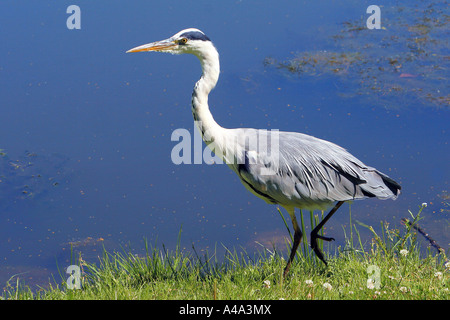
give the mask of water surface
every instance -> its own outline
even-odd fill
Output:
[[[125,54],[126,50],[141,44],[166,38],[184,28],[198,27],[213,40],[221,55],[221,79],[210,97],[211,109],[217,122],[225,127],[250,127],[302,132],[340,144],[363,161],[396,179],[403,187],[398,201],[365,200],[352,203],[352,217],[378,229],[382,219],[399,228],[401,218],[409,216],[408,209],[415,213],[423,202],[427,202],[422,225],[446,250],[450,242],[448,192],[449,163],[448,8],[440,1],[401,4],[388,0],[382,7],[382,30],[365,29],[367,1],[310,2],[306,1],[240,1],[219,4],[208,1],[124,1],[104,2],[78,1],[82,18],[80,31],[66,28],[68,2],[27,2],[3,1],[0,5],[0,150],[0,231],[0,281],[2,285],[16,273],[28,283],[46,284],[49,277],[70,264],[70,245],[83,254],[84,259],[94,261],[104,245],[109,251],[130,248],[142,254],[145,240],[173,248],[182,227],[181,245],[189,251],[192,245],[200,252],[223,246],[241,248],[251,252],[261,248],[256,242],[271,246],[271,241],[284,248],[285,227],[276,210],[248,192],[225,165],[174,165],[170,157],[174,144],[170,136],[175,129],[184,128],[194,132],[190,106],[191,90],[201,73],[196,57],[161,54]],[[349,208],[345,204],[327,225],[326,232],[342,244],[345,236],[341,226],[349,223]],[[315,58],[301,70],[284,66],[306,57]],[[363,232],[364,240],[370,242],[370,234]]]

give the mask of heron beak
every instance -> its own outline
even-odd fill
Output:
[[[150,51],[165,52],[176,47],[178,45],[169,39],[168,39],[160,41],[154,42],[136,47],[125,52],[128,53],[139,52]]]

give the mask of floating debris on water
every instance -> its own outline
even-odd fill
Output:
[[[36,153],[27,151],[22,155],[16,158],[10,158],[5,150],[0,149],[0,208],[4,209],[19,202],[39,198],[49,193],[48,192],[62,183],[67,182],[69,171],[66,165],[69,159],[66,157],[58,154],[44,155],[39,155]]]
[[[93,246],[103,243],[104,239],[104,238],[101,237],[97,238],[90,237],[86,237],[84,238],[79,240],[75,240],[67,242],[68,243],[64,243],[61,245],[65,247],[68,246],[74,248],[84,247]]]

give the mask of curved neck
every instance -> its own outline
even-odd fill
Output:
[[[193,116],[205,142],[213,141],[218,137],[217,133],[221,128],[215,121],[209,109],[208,102],[208,96],[210,92],[215,86],[218,80],[220,71],[219,54],[212,44],[209,48],[196,55],[200,60],[203,73],[199,81],[195,85],[192,95],[192,110]]]

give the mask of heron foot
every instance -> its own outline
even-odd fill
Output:
[[[344,202],[345,201],[338,201],[334,207],[317,226],[312,230],[310,238],[311,246],[311,247],[319,259],[326,265],[328,265],[327,264],[322,253],[319,248],[317,244],[317,238],[327,241],[332,241],[336,239],[332,238],[326,237],[318,234],[319,230],[321,230],[325,224],[330,218],[339,208]]]
[[[310,240],[311,244],[310,245],[317,257],[327,266],[327,262],[326,262],[323,254],[319,248],[317,242],[317,238],[327,241],[332,241],[336,239],[332,238],[326,237],[316,234],[311,234],[311,236]]]
[[[316,238],[326,241],[335,241],[335,239],[331,237],[327,237],[320,235],[316,235]]]

